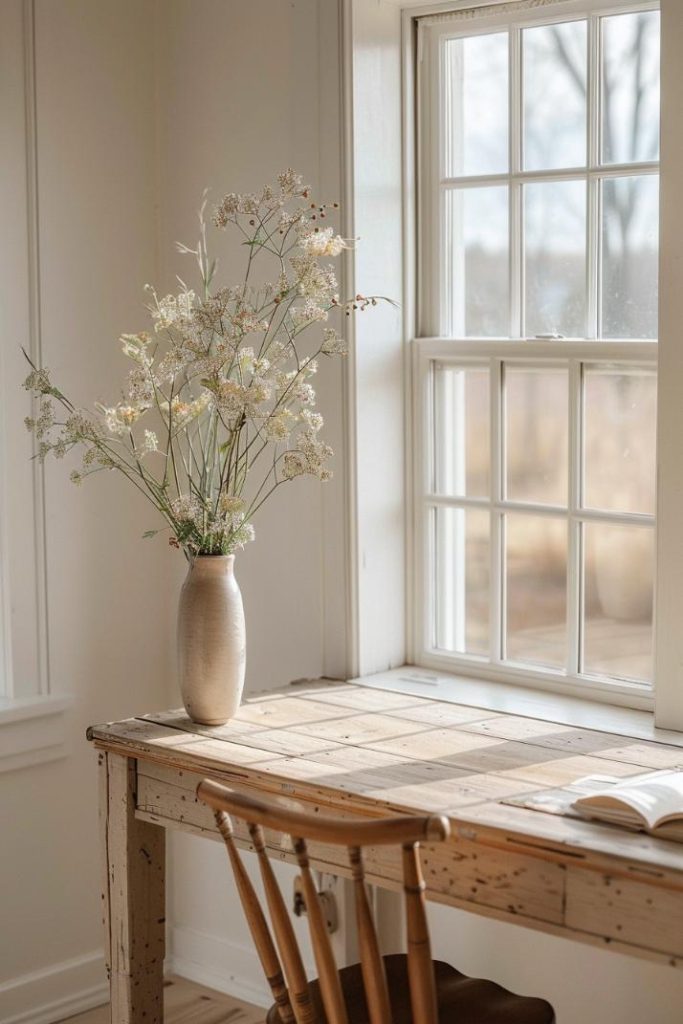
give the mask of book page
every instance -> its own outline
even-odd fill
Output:
[[[628,815],[628,809],[635,813],[633,819],[639,819],[651,829],[666,821],[679,819],[683,821],[683,770],[652,772],[629,779],[577,799],[573,805],[578,811],[599,813],[604,808],[606,819],[615,820],[622,818],[622,812],[626,812],[625,823],[631,815]]]

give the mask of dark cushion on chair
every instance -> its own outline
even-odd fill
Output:
[[[468,978],[446,963],[434,961],[439,1009],[439,1024],[554,1024],[555,1016],[551,1005],[542,999],[517,996],[491,981]],[[406,955],[385,956],[384,960],[392,1010],[392,1024],[412,1024]],[[369,1024],[360,964],[356,964],[339,971],[350,1024]],[[310,983],[312,998],[323,1022],[325,1018],[317,980]],[[277,1010],[274,1005],[267,1015],[267,1024],[280,1024]]]

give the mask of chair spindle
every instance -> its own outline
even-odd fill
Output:
[[[419,842],[405,843],[402,848],[403,873],[406,913],[408,973],[413,1019],[413,1024],[438,1024],[438,1013],[435,982],[424,896],[425,885],[422,874],[419,857]]]
[[[432,962],[425,902],[425,887],[420,862],[420,844],[445,841],[450,833],[448,818],[438,815],[355,820],[309,813],[228,789],[207,778],[197,788],[198,797],[219,813],[215,817],[226,844],[251,931],[276,1001],[267,1014],[267,1024],[350,1024],[408,1024],[461,1024],[505,1019],[523,1024],[556,1024],[552,1006],[542,999],[517,996],[491,981],[472,980],[447,964]],[[338,971],[309,862],[306,840],[347,848],[352,871],[361,962]],[[400,847],[406,915],[407,954],[381,957],[365,879],[363,851],[364,847]],[[300,870],[318,978],[309,985],[287,909],[267,855],[263,828],[291,837]],[[275,942],[238,853],[229,814],[246,822],[258,857]],[[282,969],[289,990],[283,988]]]
[[[234,833],[230,817],[225,811],[216,811],[215,816],[216,822],[226,847],[236,883],[239,896],[256,949],[278,1010],[282,1024],[296,1024],[294,1015],[285,983],[280,962],[264,915],[257,896],[234,841]]]
[[[349,1024],[338,972],[314,881],[310,869],[307,847],[304,839],[292,836],[293,846],[301,872],[303,891],[312,943],[315,957],[321,994],[328,1024]]]
[[[321,1024],[312,1001],[309,986],[298,945],[289,914],[276,879],[266,849],[265,838],[262,826],[255,824],[249,824],[248,829],[258,858],[264,889],[277,944],[283,964],[296,1024]]]
[[[348,852],[354,886],[357,929],[364,987],[371,1024],[391,1024],[391,1009],[383,960],[379,948],[375,926],[369,902],[365,879],[361,847],[350,847]]]

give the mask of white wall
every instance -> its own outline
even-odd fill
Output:
[[[189,274],[187,259],[173,253],[175,240],[194,242],[197,210],[205,187],[214,203],[227,191],[256,191],[288,165],[302,172],[322,201],[339,199],[339,120],[337,0],[298,0],[285,4],[277,0],[165,0],[158,8],[159,210],[160,252],[164,287],[172,287],[175,273]],[[247,691],[286,685],[294,679],[344,671],[345,605],[343,514],[344,468],[342,445],[341,365],[325,360],[316,382],[327,435],[336,451],[334,480],[324,487],[308,479],[280,489],[256,522],[256,541],[236,558],[236,573],[244,598],[247,627]],[[227,985],[247,998],[263,990],[263,982],[231,886],[222,848],[180,834],[173,837],[173,862],[171,951],[173,966],[200,981]],[[221,255],[220,282],[240,281],[245,253],[234,237],[212,230],[209,237]],[[289,889],[294,871],[282,869]]]
[[[51,679],[54,692],[74,694],[76,704],[68,716],[70,755],[58,762],[0,774],[0,1020],[9,1018],[60,1000],[63,1013],[78,1005],[68,1000],[103,990],[95,757],[84,736],[87,724],[137,713],[167,703],[164,687],[168,675],[165,574],[169,551],[139,539],[150,518],[146,507],[115,480],[101,474],[79,492],[68,480],[68,465],[56,464],[47,468],[46,486]],[[45,362],[78,402],[114,395],[124,367],[117,340],[120,330],[144,327],[142,283],[154,276],[156,259],[154,149],[153,6],[143,0],[38,0],[36,7],[38,147],[43,340]],[[21,13],[17,0],[4,0],[2,16]],[[10,440],[24,436],[20,419],[8,424]],[[14,350],[23,337],[2,337],[2,346]]]
[[[158,6],[158,81],[159,241],[163,286],[173,288],[175,274],[191,275],[188,259],[174,253],[175,240],[195,242],[196,218],[204,189],[210,189],[210,205],[229,191],[255,191],[289,165],[304,173],[318,196],[321,174],[318,39],[318,0],[299,0],[285,5],[274,0],[166,0]],[[247,689],[266,688],[285,684],[298,677],[320,675],[323,658],[322,585],[322,497],[320,485],[310,479],[279,489],[256,523],[257,540],[236,559],[236,572],[244,597],[248,636]],[[244,251],[236,236],[210,229],[209,239],[220,256],[219,277],[222,282],[237,283],[244,271]]]
[[[381,303],[370,313],[356,318],[355,361],[355,408],[356,514],[358,581],[358,645],[356,673],[369,674],[400,666],[406,662],[406,567],[405,548],[406,522],[404,364],[403,316],[405,308],[403,289],[402,230],[401,63],[393,42],[400,27],[400,12],[381,3],[353,4],[352,65],[347,55],[344,69],[353,75],[353,235],[359,239],[355,254],[356,290],[389,297],[396,305]]]

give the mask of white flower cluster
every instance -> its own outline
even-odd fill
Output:
[[[254,216],[272,214],[293,200],[308,197],[310,189],[304,184],[302,176],[290,168],[278,175],[278,189],[266,184],[259,194],[251,193],[240,194],[232,193],[227,194],[215,209],[213,220],[217,227],[224,228],[239,215]]]
[[[347,345],[344,339],[332,328],[328,328],[324,330],[323,341],[321,348],[321,353],[325,355],[346,355],[348,351]]]
[[[153,299],[153,304],[150,308],[151,315],[154,322],[154,328],[156,332],[175,327],[182,329],[190,324],[196,296],[192,290],[185,290],[177,295],[167,295],[159,300],[154,289],[150,289]]]
[[[333,228],[329,227],[324,229],[317,229],[312,231],[302,232],[299,238],[299,245],[305,253],[315,257],[338,257],[344,249],[350,248],[350,244],[339,235],[334,233]]]
[[[53,389],[48,368],[38,368],[34,367],[25,380],[23,385],[26,390],[40,394],[51,394]]]
[[[244,500],[238,497],[222,494],[219,500],[217,508],[207,506],[198,495],[180,496],[171,503],[171,511],[175,521],[177,539],[191,547],[203,545],[205,536],[218,536],[226,539],[222,542],[232,551],[243,547],[255,537],[254,526],[246,521]]]
[[[200,416],[209,407],[211,400],[208,393],[202,392],[197,398],[174,396],[170,401],[160,400],[158,404],[159,410],[164,413],[169,425],[170,433],[174,435]]]
[[[128,433],[135,422],[143,415],[147,407],[137,403],[133,404],[124,402],[112,407],[107,407],[97,404],[96,407],[103,417],[107,429],[111,434],[119,437]]]

